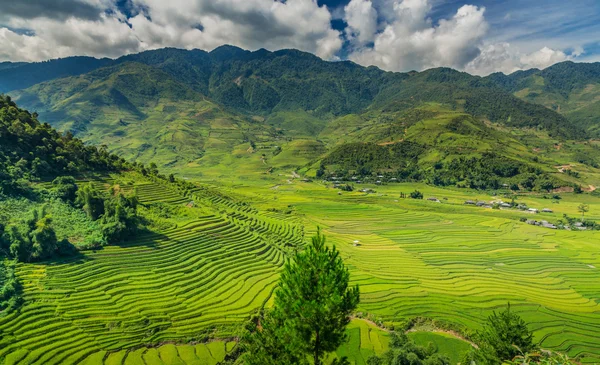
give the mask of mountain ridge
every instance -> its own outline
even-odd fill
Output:
[[[144,163],[154,162],[166,168],[184,168],[201,174],[239,166],[250,161],[255,172],[277,168],[303,169],[311,175],[319,169],[319,162],[347,143],[366,142],[384,145],[400,141],[415,142],[426,152],[418,156],[419,178],[458,183],[466,177],[435,179],[434,165],[452,166],[452,160],[479,158],[494,151],[522,166],[521,171],[555,172],[553,165],[563,164],[562,155],[568,154],[567,161],[581,160],[592,166],[600,164],[600,159],[589,147],[565,146],[559,156],[553,156],[552,146],[571,140],[585,140],[587,132],[570,121],[558,111],[530,101],[512,89],[538,74],[539,70],[522,71],[511,76],[480,77],[448,68],[437,68],[420,72],[398,73],[383,71],[375,67],[364,67],[349,61],[327,62],[309,53],[293,50],[268,51],[263,49],[251,52],[232,46],[222,46],[210,52],[170,48],[147,51],[110,60],[110,64],[85,73],[45,81],[11,93],[20,104],[39,113],[41,119],[64,131],[72,131],[89,143],[110,146],[111,151]],[[543,150],[547,156],[537,158],[531,150]],[[399,164],[373,164],[378,169]]]

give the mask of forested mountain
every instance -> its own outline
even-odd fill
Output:
[[[468,113],[496,122],[518,127],[542,126],[555,134],[570,137],[582,137],[582,132],[555,113],[526,103],[521,103],[497,86],[493,79],[488,80],[447,69],[435,69],[420,73],[397,73],[385,72],[373,67],[366,68],[350,62],[326,62],[311,54],[293,50],[271,52],[264,50],[252,52],[229,46],[222,46],[210,52],[198,50],[161,49],[123,57],[114,61],[85,58],[71,58],[38,64],[27,64],[0,75],[0,91],[22,89],[33,84],[70,75],[78,75],[108,64],[120,64],[128,62],[136,62],[160,69],[177,81],[221,104],[240,112],[266,116],[279,112],[303,110],[320,119],[363,111],[369,108],[406,109],[424,102],[440,102],[456,107],[463,106]],[[62,90],[69,87],[62,80],[58,88]],[[38,107],[24,99],[23,104],[30,107]],[[19,72],[27,72],[27,78],[22,77]],[[20,80],[20,84],[13,81]]]
[[[528,174],[557,172],[554,166],[573,160],[595,169],[600,160],[594,145],[564,144],[567,140],[584,140],[595,127],[595,114],[586,119],[580,116],[593,111],[594,102],[576,104],[578,108],[546,107],[545,99],[568,98],[576,90],[596,90],[584,83],[595,81],[597,65],[564,63],[543,71],[531,70],[508,75],[496,74],[483,78],[446,68],[406,73],[385,72],[375,67],[363,67],[351,62],[327,62],[311,54],[293,50],[270,52],[263,49],[253,52],[230,46],[222,46],[210,52],[169,48],[143,52],[111,60],[79,57],[41,63],[12,65],[0,71],[0,90],[7,90],[22,106],[39,113],[40,119],[63,131],[71,131],[86,142],[106,146],[123,157],[145,163],[154,162],[165,168],[185,167],[196,174],[210,173],[211,169],[233,168],[251,161],[254,171],[291,167],[312,173],[321,172],[350,174],[359,170],[370,174],[391,173],[401,178],[483,187],[509,183],[522,186],[558,186],[575,182],[572,177],[531,182]],[[511,174],[483,170],[476,176],[450,173],[457,160],[467,164],[489,153],[513,167]],[[391,156],[381,157],[381,148],[373,155],[373,146],[385,146],[402,142],[413,143],[420,152],[409,167],[404,160],[388,163],[395,153],[391,146]],[[364,165],[361,158],[352,162],[334,158],[357,142],[374,144],[359,150],[376,160]],[[561,145],[560,158],[555,153],[556,145]],[[28,77],[19,79],[19,72],[27,72]],[[542,88],[534,93],[532,85]]]
[[[22,192],[26,189],[28,181],[43,179],[50,179],[62,175],[74,175],[89,172],[101,172],[118,171],[128,163],[114,155],[109,154],[107,150],[85,145],[80,139],[74,138],[72,133],[60,134],[47,123],[42,124],[37,119],[37,115],[20,108],[8,97],[0,96],[0,194],[13,194]]]

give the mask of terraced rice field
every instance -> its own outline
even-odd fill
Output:
[[[160,201],[170,204],[185,204],[192,200],[209,201],[214,213],[163,232],[145,235],[124,245],[107,247],[97,252],[88,252],[75,259],[54,264],[27,264],[18,266],[18,274],[24,285],[24,304],[19,310],[0,318],[0,358],[7,364],[63,364],[88,363],[160,364],[157,359],[164,359],[166,351],[173,352],[173,347],[161,347],[157,350],[145,346],[169,342],[183,343],[213,337],[224,339],[233,337],[241,322],[269,298],[278,278],[278,270],[284,264],[285,252],[283,241],[301,245],[303,232],[295,225],[268,215],[261,215],[245,205],[240,206],[222,196],[206,194],[200,191],[186,198],[153,182],[136,186],[142,204]],[[194,363],[193,352],[200,363],[210,363],[207,359],[222,360],[225,348],[216,355],[211,345],[178,348],[180,356],[186,355]]]
[[[6,364],[172,364],[217,363],[232,343],[203,341],[210,337],[230,342],[242,320],[268,300],[286,255],[302,245],[305,225],[310,233],[320,225],[332,243],[337,245],[351,271],[353,281],[361,286],[360,310],[391,324],[419,315],[477,330],[491,312],[509,303],[529,322],[543,348],[564,351],[587,362],[600,362],[600,235],[596,232],[555,231],[518,222],[523,213],[466,207],[462,204],[466,198],[482,198],[459,191],[419,187],[425,194],[449,197],[441,203],[398,198],[400,192],[412,191],[413,186],[376,187],[378,194],[344,193],[314,183],[284,182],[274,191],[273,184],[237,185],[230,194],[246,193],[251,206],[211,188],[198,188],[184,196],[157,183],[147,182],[135,186],[143,205],[159,202],[183,207],[192,201],[207,214],[158,233],[142,236],[128,244],[86,253],[77,259],[49,265],[20,265],[17,270],[25,285],[25,303],[21,310],[0,319],[0,356]],[[350,341],[339,349],[335,356],[347,356],[356,364],[363,364],[370,355],[384,350],[387,342],[384,333],[363,323],[353,323],[349,330]],[[556,219],[564,213],[574,215],[580,198],[566,196],[547,219]],[[600,199],[585,197],[591,205],[590,219],[600,220]],[[532,206],[542,207],[549,202],[533,198],[522,198]],[[110,182],[94,182],[105,189]],[[293,214],[282,213],[292,208]]]
[[[294,186],[294,193],[289,195],[284,191],[278,192],[280,204],[293,204],[313,222],[313,226],[320,225],[331,242],[337,245],[351,269],[352,279],[361,286],[361,310],[375,315],[385,322],[395,323],[407,318],[420,316],[433,318],[476,330],[493,310],[502,309],[508,301],[530,325],[542,347],[569,353],[572,357],[581,356],[584,362],[600,362],[600,235],[596,232],[575,232],[551,230],[519,222],[517,213],[479,209],[462,205],[463,200],[440,203],[398,199],[399,192],[383,190],[388,194],[371,194],[355,193],[338,196],[337,191],[313,189],[310,193]]]

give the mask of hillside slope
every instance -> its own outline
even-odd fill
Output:
[[[573,125],[585,129],[595,137],[600,136],[600,63],[583,63],[563,62],[542,70],[535,69],[527,71],[518,72],[508,75],[497,73],[487,77],[498,86],[512,93],[516,96],[528,102],[539,104],[556,111],[565,116]]]

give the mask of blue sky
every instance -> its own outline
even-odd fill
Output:
[[[392,71],[420,70],[432,67],[447,66],[478,74],[500,71],[507,73],[531,67],[543,68],[560,61],[600,61],[600,0],[504,0],[207,0],[30,0],[24,1],[0,0],[0,60],[33,61],[77,55],[114,58],[125,54],[164,47],[195,48],[210,50],[223,44],[231,44],[252,50],[262,48],[270,49],[295,48],[316,54],[327,60],[349,59],[364,65],[374,65]]]

